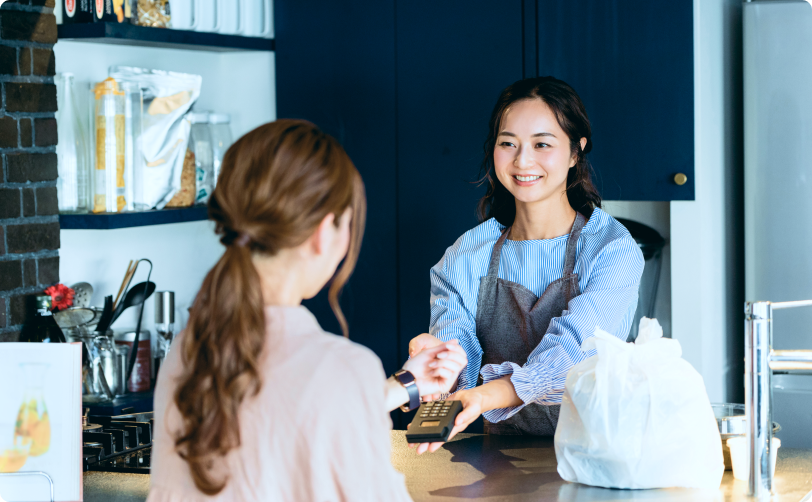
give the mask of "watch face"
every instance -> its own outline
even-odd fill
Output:
[[[401,370],[395,374],[398,381],[404,385],[408,385],[409,384],[414,383],[415,380],[413,375],[409,371]]]

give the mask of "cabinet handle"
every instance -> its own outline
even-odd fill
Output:
[[[686,175],[682,173],[677,173],[674,177],[674,182],[678,185],[682,186],[686,183],[688,179]]]

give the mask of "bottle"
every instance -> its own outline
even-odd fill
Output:
[[[58,94],[58,102],[57,122],[59,142],[56,148],[58,160],[58,176],[57,183],[59,211],[63,213],[88,213],[89,179],[89,166],[86,136],[75,99],[74,86],[74,76],[70,73],[60,73],[55,78]]]
[[[56,322],[51,311],[51,297],[48,295],[37,295],[35,298],[36,312],[35,316],[28,322],[26,322],[20,335],[20,342],[61,343],[66,342],[63,332]]]

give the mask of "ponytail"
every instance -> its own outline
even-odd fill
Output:
[[[182,357],[192,377],[185,380],[177,389],[176,402],[183,420],[184,434],[177,438],[176,443],[180,456],[188,462],[193,480],[198,488],[207,495],[213,495],[221,491],[227,479],[212,479],[210,472],[215,458],[225,456],[229,450],[241,444],[237,415],[239,406],[243,399],[258,394],[261,384],[257,359],[263,347],[265,332],[262,296],[259,277],[251,260],[251,252],[246,246],[230,245],[213,269],[208,273],[194,302],[189,321],[189,326],[181,345]]]

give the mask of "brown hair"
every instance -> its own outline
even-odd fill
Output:
[[[184,366],[174,398],[184,424],[175,439],[176,449],[188,464],[195,484],[200,491],[208,495],[219,493],[228,481],[227,476],[214,476],[215,462],[241,443],[237,410],[244,398],[257,395],[262,385],[258,363],[265,339],[265,321],[259,276],[252,262],[252,253],[273,255],[281,249],[298,246],[311,236],[326,215],[336,214],[336,223],[347,208],[352,208],[350,247],[342,265],[331,281],[328,298],[344,334],[348,336],[348,326],[338,304],[339,292],[350,276],[357,259],[365,222],[366,200],[360,175],[339,143],[310,123],[298,120],[280,120],[258,127],[238,140],[225,154],[219,179],[208,206],[208,212],[226,249],[221,258],[206,276],[193,304],[187,329],[180,347]]]
[[[525,79],[515,82],[502,91],[492,112],[489,124],[489,133],[484,146],[484,159],[481,167],[480,180],[488,184],[486,195],[480,200],[478,211],[480,222],[493,217],[506,226],[511,226],[515,218],[516,209],[514,197],[500,182],[494,172],[494,151],[503,116],[510,105],[520,100],[540,99],[550,107],[555,115],[560,126],[569,137],[571,153],[576,154],[576,164],[568,171],[566,192],[571,207],[589,218],[594,208],[601,208],[601,198],[591,179],[592,168],[586,156],[592,149],[591,126],[584,106],[580,98],[573,88],[564,82],[553,77],[548,76]],[[587,138],[585,147],[581,149],[580,138]]]

